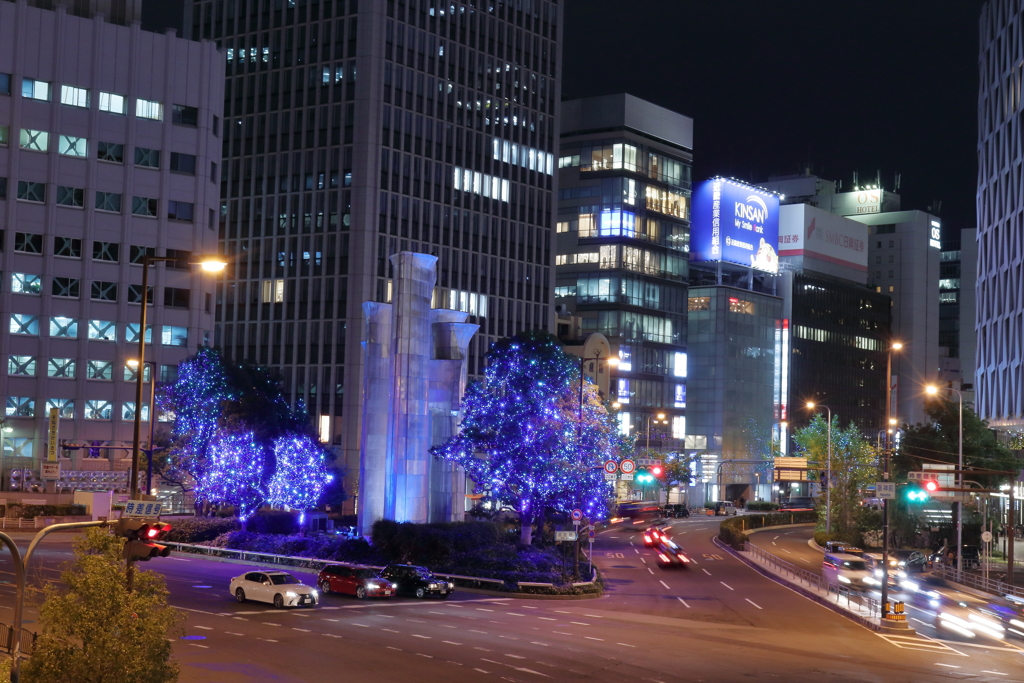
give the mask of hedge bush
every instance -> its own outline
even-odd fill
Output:
[[[168,518],[164,520],[171,525],[171,529],[162,538],[168,541],[181,543],[196,544],[211,541],[224,534],[239,528],[238,519],[230,518],[183,517],[179,518]]]
[[[514,552],[514,546],[504,538],[500,527],[495,523],[483,521],[426,524],[400,523],[389,520],[378,520],[372,527],[371,538],[374,548],[389,562],[403,563],[412,562],[430,566],[451,565],[459,554],[478,552],[482,549],[499,548],[506,545]]]
[[[746,503],[746,509],[749,511],[773,511],[778,510],[779,506],[778,503],[767,501],[751,501]]]
[[[320,559],[326,562],[339,562],[376,565],[385,564],[379,555],[364,539],[351,539],[324,534],[292,535],[264,534],[247,531],[232,531],[221,535],[206,544],[215,547],[290,556]]]
[[[297,513],[278,510],[260,510],[247,521],[246,530],[258,533],[288,535],[296,534],[300,531],[299,518]]]
[[[56,504],[54,505],[24,505],[20,506],[20,515],[22,518],[29,519],[36,517],[80,516],[88,514],[84,505],[72,504]]]
[[[813,511],[803,512],[781,512],[735,516],[724,521],[720,524],[719,537],[723,542],[731,545],[736,549],[743,549],[743,543],[749,539],[745,531],[770,526],[804,523],[812,523],[817,521],[817,513]]]

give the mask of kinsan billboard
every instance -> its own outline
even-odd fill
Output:
[[[721,261],[737,264],[772,273],[778,273],[779,196],[775,194],[740,182],[721,178],[714,178],[701,184],[693,194],[691,233],[691,260],[696,262]]]

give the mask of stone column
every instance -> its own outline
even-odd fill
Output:
[[[388,433],[391,383],[391,360],[390,356],[392,312],[392,305],[374,302],[363,302],[363,309],[366,323],[367,339],[362,342],[363,352],[363,409],[361,429],[358,513],[358,530],[361,535],[370,536],[373,522],[384,517],[386,480],[393,467],[390,461]]]
[[[390,449],[393,459],[386,490],[384,516],[397,521],[427,522],[428,510],[431,427],[428,404],[430,363],[432,353],[431,302],[436,276],[436,256],[402,251],[390,257],[393,268],[392,302],[393,312],[391,356],[392,370]]]

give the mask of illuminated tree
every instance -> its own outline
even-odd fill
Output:
[[[245,521],[266,501],[266,493],[263,484],[267,461],[264,447],[258,443],[253,432],[221,432],[209,448],[206,471],[197,479],[195,491],[197,500],[212,503],[225,503],[235,506],[239,520]]]
[[[614,423],[592,384],[585,388],[582,430],[579,418],[579,363],[565,354],[551,335],[533,333],[497,342],[490,350],[484,382],[471,385],[465,399],[460,433],[432,451],[434,455],[457,463],[466,470],[475,483],[477,492],[488,492],[497,503],[513,507],[520,514],[523,544],[532,542],[532,523],[539,521],[548,508],[563,512],[579,507],[590,516],[601,517],[611,491],[599,467],[606,458],[617,454],[620,444]]]
[[[327,468],[327,456],[320,444],[308,435],[292,433],[276,438],[273,449],[276,469],[266,485],[266,501],[270,504],[305,511],[317,507],[326,487],[333,479]]]

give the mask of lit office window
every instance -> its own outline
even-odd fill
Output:
[[[162,121],[163,115],[163,105],[159,102],[147,100],[139,98],[136,104],[136,117],[159,121]]]
[[[125,115],[125,97],[121,95],[104,92],[100,92],[99,97],[99,110],[115,114]]]
[[[88,90],[67,85],[63,85],[61,91],[61,103],[70,106],[85,108],[89,106]]]
[[[27,98],[46,101],[50,101],[50,90],[51,86],[49,82],[27,78],[23,78],[22,83],[22,96]]]

